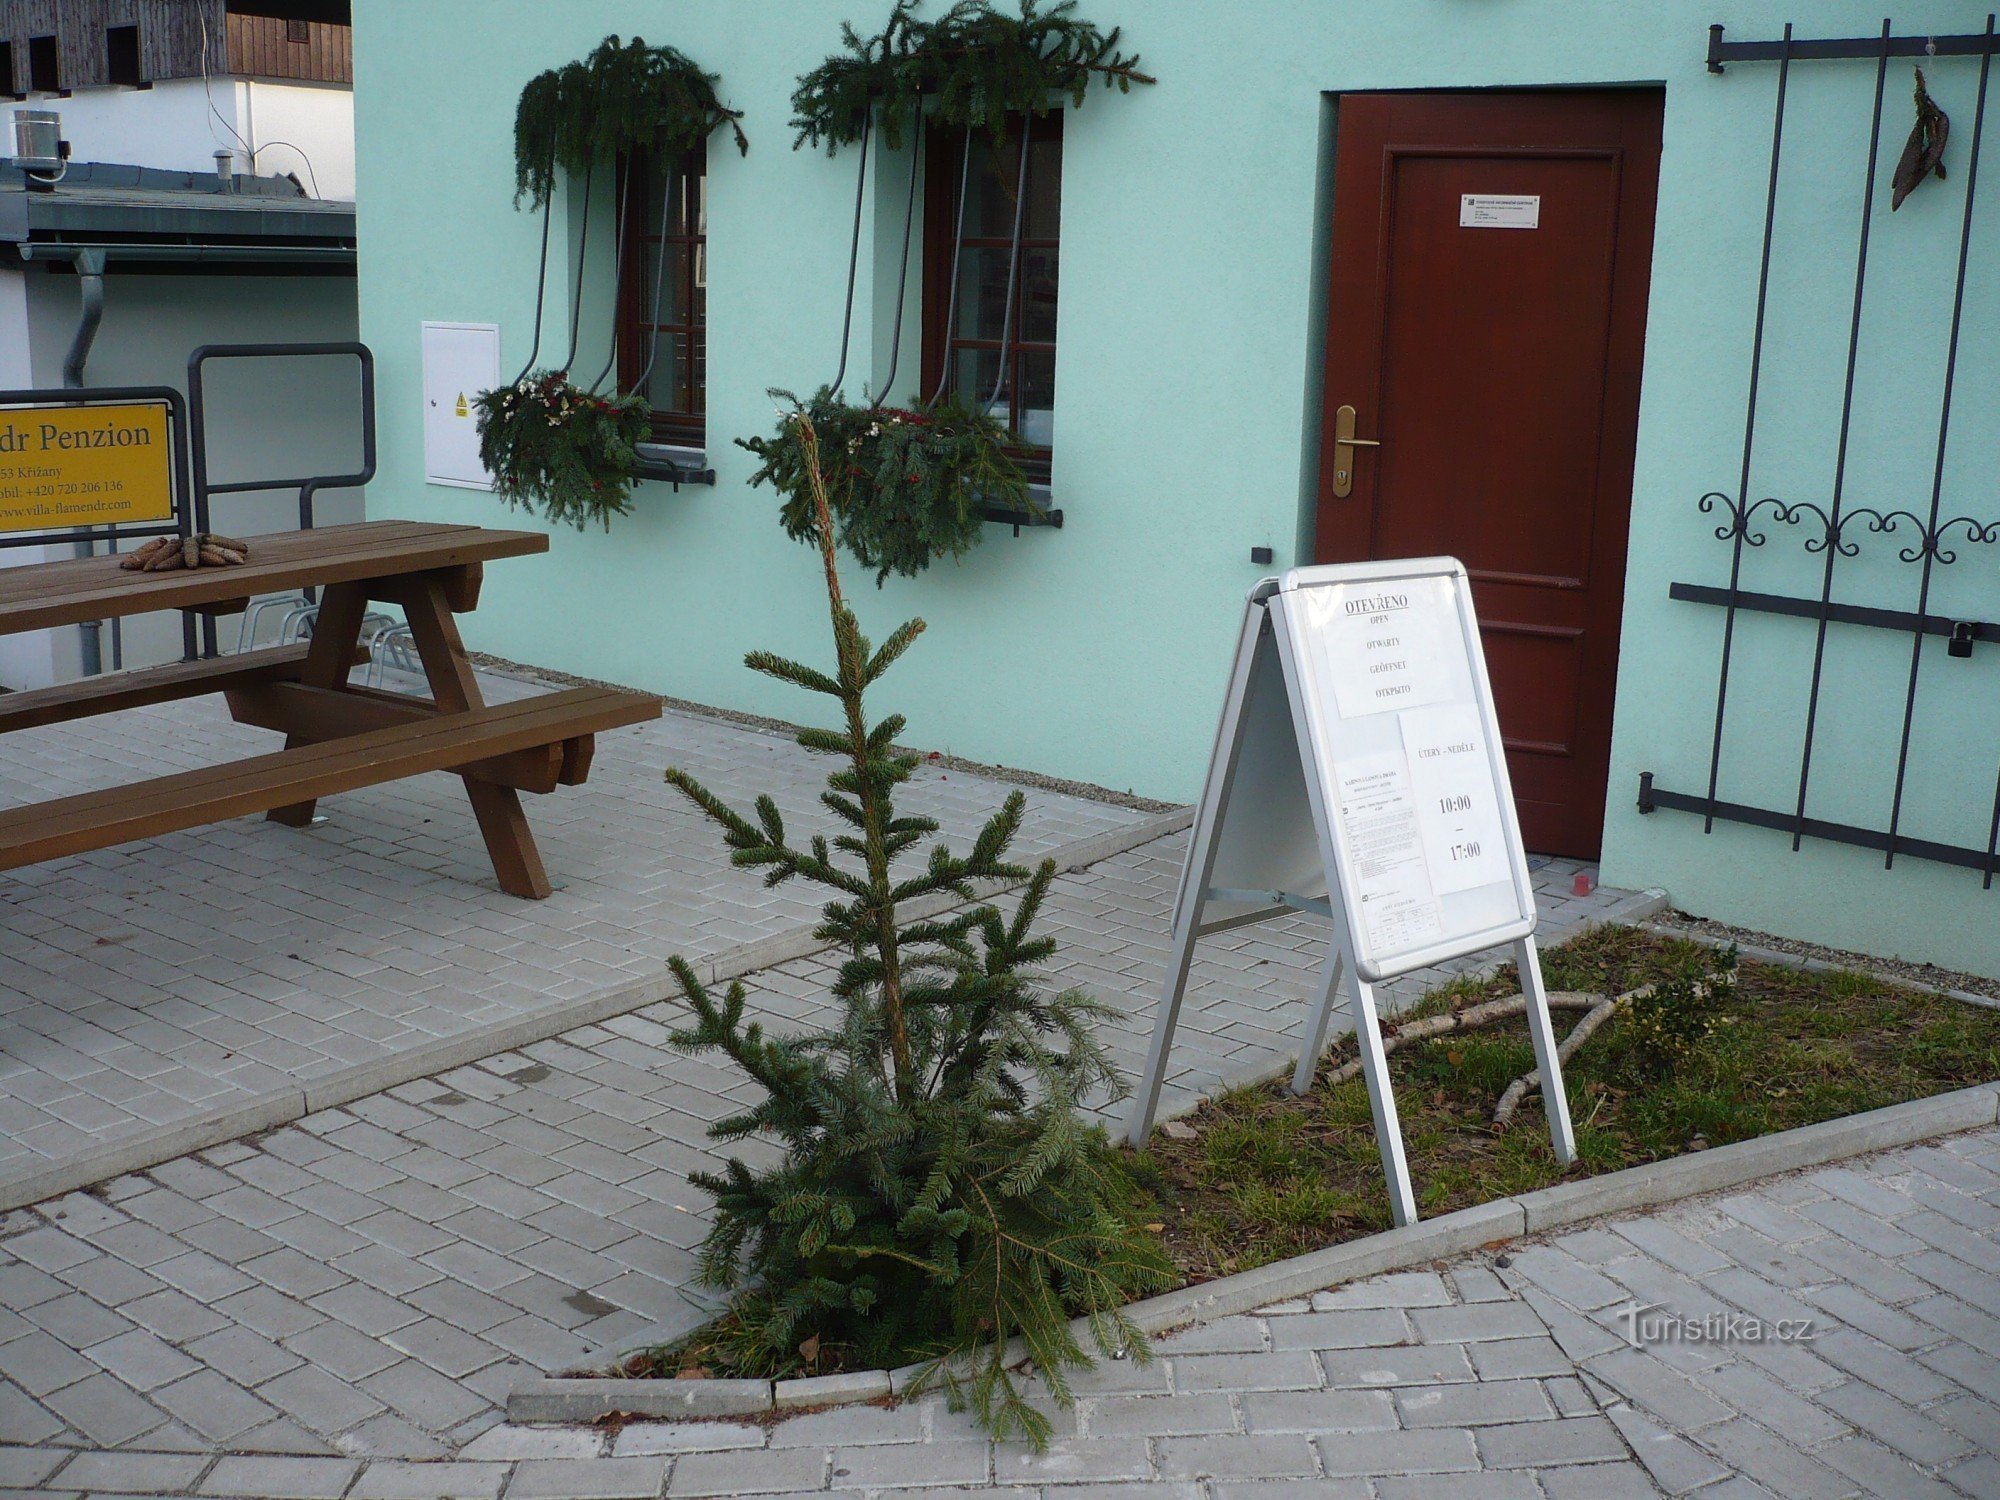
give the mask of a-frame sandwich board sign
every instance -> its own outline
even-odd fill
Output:
[[[1294,912],[1318,913],[1333,926],[1324,982],[1304,1032],[1292,1088],[1309,1088],[1343,976],[1396,1224],[1414,1223],[1417,1215],[1372,987],[1403,972],[1510,945],[1519,970],[1552,1140],[1560,1161],[1574,1160],[1574,1137],[1535,941],[1536,911],[1466,570],[1455,558],[1430,558],[1300,568],[1258,583],[1248,599],[1223,711],[1177,894],[1170,957],[1147,1066],[1127,1125],[1135,1146],[1150,1134],[1197,938]]]

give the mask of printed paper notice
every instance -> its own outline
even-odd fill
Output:
[[[1447,696],[1451,688],[1444,624],[1454,622],[1452,596],[1446,579],[1406,579],[1378,585],[1338,585],[1305,591],[1310,627],[1341,716],[1348,719],[1435,702]]]
[[[1442,912],[1427,876],[1421,831],[1409,776],[1401,755],[1390,753],[1361,757],[1340,765],[1338,779],[1341,831],[1355,878],[1355,897],[1370,950],[1378,957],[1406,952],[1442,934]]]
[[[1477,711],[1466,705],[1444,705],[1402,712],[1399,721],[1417,819],[1432,888],[1441,896],[1504,881],[1511,877],[1503,823],[1484,731]]]

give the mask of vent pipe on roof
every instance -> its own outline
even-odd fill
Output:
[[[234,157],[233,152],[228,149],[218,148],[212,153],[215,163],[218,193],[230,194],[235,191],[234,169],[233,165]]]

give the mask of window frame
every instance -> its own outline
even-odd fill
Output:
[[[620,199],[625,205],[625,218],[620,230],[621,273],[616,295],[616,353],[619,391],[630,394],[647,363],[651,335],[665,340],[686,339],[689,357],[676,390],[685,393],[689,411],[651,411],[652,441],[703,450],[706,440],[706,298],[701,298],[699,319],[695,318],[698,260],[705,264],[707,235],[699,217],[705,192],[707,142],[668,162],[655,152],[621,157],[618,166]],[[681,223],[664,239],[685,246],[683,291],[691,321],[648,323],[644,295],[646,275],[660,257],[660,225],[649,221],[650,182],[663,168],[671,174],[665,189],[671,194],[678,179],[690,178],[705,184],[694,191],[695,220]],[[670,304],[661,310],[671,316]]]
[[[964,252],[982,248],[1010,249],[1012,237],[967,235],[958,241],[960,171],[965,147],[965,132],[933,130],[927,133],[924,188],[922,392],[925,397],[938,388],[951,356],[959,349],[1001,349],[1003,338],[956,338],[948,327],[953,283],[960,267],[953,265],[955,243],[962,263]],[[1007,383],[1012,455],[1032,483],[1048,483],[1052,462],[1052,445],[1029,444],[1018,437],[1022,355],[1045,354],[1056,359],[1057,339],[1024,341],[1019,334],[1028,307],[1020,289],[1025,279],[1028,252],[1041,249],[1053,254],[1060,289],[1060,211],[1055,237],[1022,236],[1020,263],[1015,267],[1011,338],[1004,339],[1010,364]],[[1031,118],[1033,142],[1063,144],[1063,109]],[[999,150],[1019,152],[1025,116],[1014,116]],[[1060,201],[1061,157],[1056,168]],[[1059,336],[1060,293],[1058,289],[1057,310]]]

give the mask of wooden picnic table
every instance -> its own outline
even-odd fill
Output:
[[[112,556],[0,569],[0,635],[178,608],[224,615],[242,610],[252,597],[308,588],[323,589],[310,641],[98,677],[0,697],[0,734],[220,691],[235,720],[284,733],[284,749],[234,762],[0,811],[0,871],[263,811],[272,821],[304,827],[320,798],[433,770],[461,775],[500,885],[511,894],[540,900],[552,890],[518,796],[585,781],[597,732],[660,717],[658,698],[613,688],[577,688],[486,706],[453,616],[476,607],[485,562],[547,551],[545,534],[399,521],[381,521],[251,538],[247,564],[152,574],[122,571]],[[369,602],[401,605],[431,691],[429,699],[366,688],[350,681]]]

